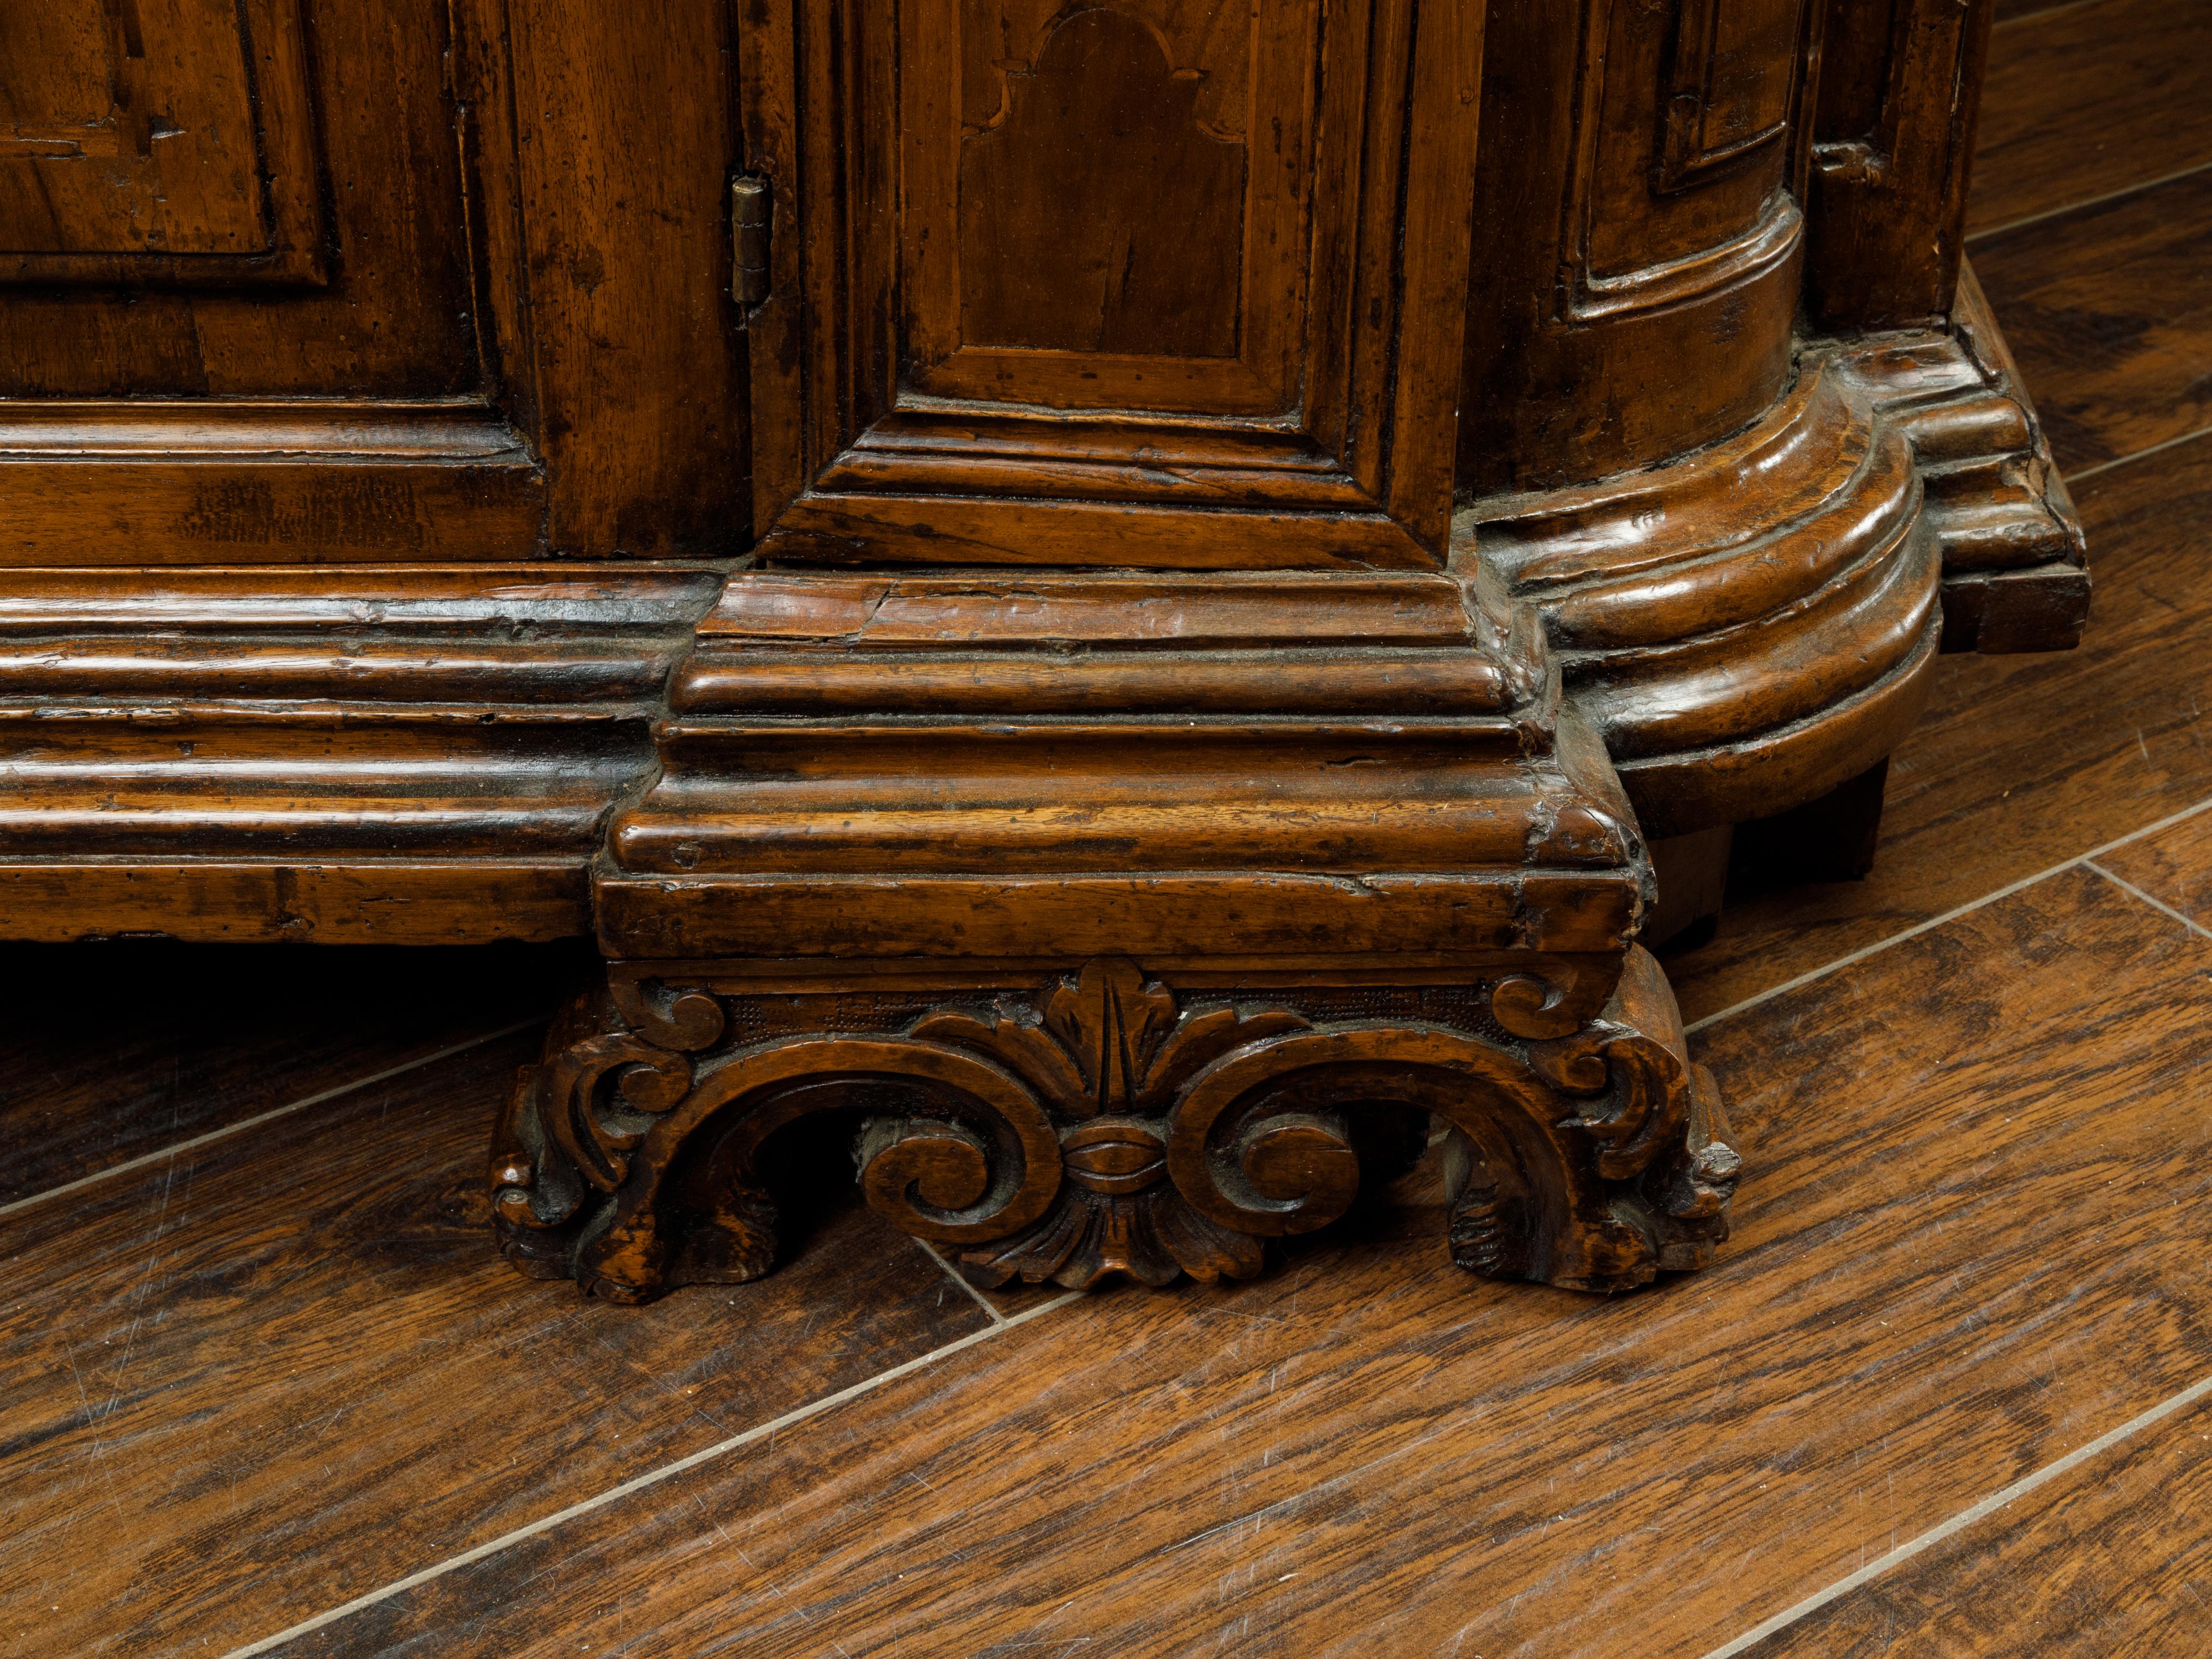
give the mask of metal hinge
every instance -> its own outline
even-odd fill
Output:
[[[769,250],[772,213],[772,185],[767,179],[743,174],[732,181],[732,296],[738,305],[748,309],[763,303],[769,295]]]

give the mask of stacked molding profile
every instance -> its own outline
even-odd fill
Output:
[[[517,1265],[626,1299],[764,1273],[796,1235],[777,1195],[793,1160],[854,1161],[869,1202],[985,1284],[1249,1275],[1271,1238],[1323,1225],[1448,1130],[1451,1252],[1473,1270],[1609,1291],[1708,1259],[1741,1164],[1644,941],[1713,913],[1736,824],[1799,807],[1819,832],[1747,837],[1841,870],[1871,854],[1886,761],[1920,711],[1937,652],[2064,647],[2087,611],[2081,532],[1961,251],[1967,159],[1994,0],[1594,0],[1221,8],[817,0],[756,11],[454,0],[432,32],[302,12],[255,0],[168,19],[143,55],[89,25],[48,33],[59,84],[137,87],[120,110],[184,110],[157,166],[104,125],[27,139],[0,329],[0,892],[12,936],[430,943],[594,935],[609,963],[507,1103],[488,1170],[500,1238]],[[639,112],[663,112],[696,143],[638,144]]]
[[[1672,836],[1766,816],[1820,796],[1881,763],[1917,719],[1937,649],[2003,653],[2070,648],[2078,640],[2088,603],[2083,535],[2030,405],[1969,271],[1954,331],[1905,331],[1804,348],[1789,391],[1745,430],[1673,465],[1577,488],[1477,501],[1457,514],[1455,562],[1499,603],[1531,605],[1541,614],[1571,699],[1604,738],[1648,836]]]
[[[568,1010],[501,1115],[490,1170],[498,1232],[518,1266],[626,1300],[767,1272],[784,1244],[772,1152],[781,1130],[816,1117],[848,1134],[869,1203],[986,1283],[1249,1276],[1270,1238],[1322,1226],[1449,1129],[1453,1256],[1474,1271],[1613,1291],[1710,1258],[1741,1164],[1711,1081],[1690,1063],[1664,977],[1635,942],[1656,897],[1647,842],[1809,801],[1881,762],[1915,717],[1938,648],[2045,649],[2073,642],[2086,599],[2080,532],[1971,283],[1958,326],[1804,345],[1787,393],[1748,428],[1675,464],[1591,485],[1463,505],[1445,568],[1152,571],[623,562],[15,569],[0,574],[0,716],[9,787],[0,809],[0,875],[15,938],[146,932],[199,939],[433,941],[598,933],[609,980]]]
[[[431,944],[571,936],[590,929],[588,869],[613,806],[653,765],[653,731],[670,673],[721,584],[717,570],[690,565],[512,565],[0,569],[0,890],[11,938],[51,940],[145,933],[208,940]]]
[[[1261,1269],[1266,1239],[1326,1225],[1370,1182],[1403,1170],[1440,1119],[1453,1136],[1451,1250],[1470,1269],[1608,1291],[1710,1258],[1741,1164],[1715,1090],[1690,1064],[1664,978],[1632,939],[1651,896],[1650,865],[1610,762],[1562,693],[1531,611],[1489,611],[1448,573],[733,574],[674,684],[659,779],[615,818],[598,894],[610,989],[578,1005],[511,1099],[490,1171],[502,1242],[517,1265],[625,1300],[766,1272],[782,1243],[766,1144],[802,1118],[830,1113],[852,1133],[867,1201],[898,1226],[950,1248],[977,1283],[1244,1278]]]

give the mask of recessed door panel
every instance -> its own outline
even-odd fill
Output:
[[[1190,408],[1215,413],[1281,411],[1295,403],[1293,339],[1304,267],[1297,240],[1310,189],[1308,168],[1283,162],[1307,153],[1315,9],[1240,0],[1164,0],[1036,15],[1035,6],[977,0],[917,4],[918,40],[934,43],[901,88],[913,114],[902,123],[908,289],[907,384],[928,393],[1072,408]],[[1277,156],[1254,154],[1254,120],[1281,138]]]
[[[0,279],[41,283],[320,281],[313,163],[301,41],[294,0],[255,0],[244,7],[213,0],[41,0],[0,7]]]
[[[1437,564],[1449,515],[1454,372],[1468,246],[1481,19],[1455,0],[1391,0],[1339,14],[1303,0],[836,0],[793,6],[750,37],[747,64],[750,161],[775,191],[770,297],[752,318],[757,517],[769,556],[796,559],[1170,565]]]

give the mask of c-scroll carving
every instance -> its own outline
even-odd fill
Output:
[[[1450,1249],[1471,1270],[1590,1290],[1621,1290],[1710,1256],[1740,1164],[1709,1079],[1688,1065],[1657,966],[1637,951],[1604,1013],[1567,1036],[1511,1042],[1431,1022],[1318,1019],[1278,1003],[1188,1003],[1125,958],[1099,958],[1030,996],[940,1006],[892,1033],[802,1035],[729,1049],[719,996],[633,980],[565,1030],[515,1096],[495,1156],[495,1213],[509,1255],[531,1272],[573,1274],[590,1291],[640,1301],[678,1284],[756,1278],[776,1259],[778,1208],[762,1173],[762,1149],[780,1130],[813,1113],[836,1109],[858,1121],[854,1155],[867,1203],[908,1233],[951,1248],[969,1278],[988,1287],[1019,1279],[1085,1288],[1121,1274],[1152,1285],[1255,1275],[1267,1240],[1322,1228],[1350,1207],[1364,1179],[1395,1175],[1422,1140],[1407,1128],[1438,1119],[1449,1127]],[[1551,1000],[1533,980],[1503,1000],[1532,1018]]]

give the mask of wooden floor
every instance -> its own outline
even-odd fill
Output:
[[[1263,1281],[1222,1290],[979,1297],[862,1210],[833,1209],[801,1258],[769,1281],[622,1310],[514,1275],[490,1251],[477,1185],[492,1104],[580,957],[567,951],[357,955],[109,946],[8,955],[0,1139],[0,1653],[362,1655],[1541,1656],[2212,1655],[2212,10],[2200,0],[2008,0],[1998,31],[1971,247],[2087,518],[2098,599],[2087,645],[2069,658],[1944,659],[1933,712],[1893,763],[1881,863],[1868,882],[1738,897],[1715,942],[1669,966],[1750,1148],[1736,1237],[1714,1268],[1615,1302],[1478,1281],[1447,1265],[1433,1172],[1341,1236],[1298,1243]]]

